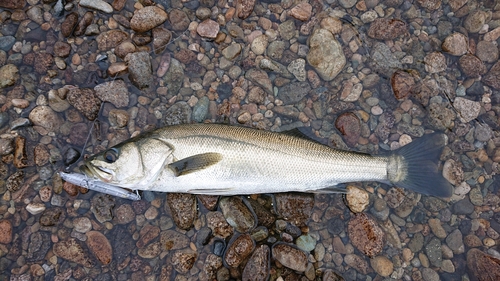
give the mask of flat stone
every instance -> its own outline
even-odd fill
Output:
[[[461,56],[467,53],[468,49],[468,41],[466,36],[461,33],[459,33],[455,32],[447,36],[444,41],[443,40],[442,47],[443,51],[455,56]]]
[[[3,66],[0,68],[0,88],[5,88],[13,85],[18,81],[19,77],[20,77],[18,73],[19,71],[17,67],[12,64],[8,64]]]
[[[407,31],[407,24],[403,21],[398,19],[376,18],[370,25],[370,27],[367,33],[369,37],[380,40],[392,40],[400,36],[405,34]]]
[[[118,79],[111,81],[102,83],[94,87],[95,94],[101,101],[105,102],[109,102],[113,104],[116,108],[124,107],[128,106],[129,100],[129,94],[127,86],[123,80]]]
[[[172,258],[172,264],[175,270],[180,273],[183,274],[187,273],[194,265],[196,261],[197,257],[196,253],[189,249],[187,250],[178,250],[173,253]]]
[[[122,42],[129,38],[129,35],[125,32],[121,30],[116,29],[114,30],[110,30],[99,34],[96,38],[99,50],[104,51],[109,50],[116,47]]]
[[[54,111],[48,106],[37,106],[30,112],[29,116],[29,120],[35,125],[43,127],[52,132],[56,132],[63,123],[63,119]]]
[[[92,267],[93,264],[90,258],[86,253],[86,252],[83,248],[75,238],[70,238],[67,240],[58,242],[53,245],[53,251],[55,255],[62,258],[81,265],[85,267]]]
[[[113,7],[109,4],[106,2],[102,0],[80,0],[79,5],[88,8],[93,9],[104,12],[105,13],[112,13],[113,11]]]
[[[370,260],[370,263],[373,269],[381,276],[386,277],[390,275],[393,271],[394,266],[391,260],[384,256],[377,256]]]
[[[268,246],[264,244],[257,247],[248,261],[243,271],[242,276],[242,280],[247,281],[263,281],[268,280],[269,274],[270,261],[269,263],[270,255],[270,250]]]
[[[350,239],[352,243],[355,247],[366,255],[372,257],[378,255],[382,250],[384,246],[385,242],[385,235],[383,231],[377,223],[370,217],[364,213],[360,213],[350,219],[348,226],[348,234]]]
[[[272,254],[273,258],[280,262],[284,266],[296,271],[303,272],[307,269],[307,255],[303,251],[298,249],[293,246],[283,243],[276,243],[272,248]]]
[[[3,244],[8,244],[12,242],[13,234],[13,230],[12,223],[8,220],[0,220],[0,243]]]
[[[249,234],[243,234],[232,240],[228,245],[227,249],[224,255],[224,260],[229,267],[236,268],[252,253],[255,248],[255,243],[252,238]]]
[[[88,119],[92,121],[97,118],[101,105],[101,101],[97,98],[93,89],[85,88],[76,88],[69,91],[67,97],[67,101]]]
[[[465,122],[469,122],[477,118],[479,115],[481,108],[481,106],[479,102],[474,101],[464,98],[460,97],[456,97],[453,103],[454,108],[461,114],[459,115],[464,121]]]
[[[247,206],[240,197],[233,196],[229,197],[224,197],[219,200],[219,206],[227,222],[236,229],[239,233],[246,233],[255,227],[256,223],[256,219],[255,215],[252,210],[247,207]]]

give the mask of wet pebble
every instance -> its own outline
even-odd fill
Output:
[[[370,264],[375,271],[376,272],[381,276],[385,277],[390,276],[394,269],[394,266],[391,260],[384,256],[377,256],[370,260]]]
[[[191,194],[171,193],[167,193],[167,204],[173,219],[175,223],[179,228],[187,230],[192,227],[193,223],[197,216],[197,211],[196,196]]]
[[[407,31],[407,27],[406,23],[401,20],[397,19],[381,18],[376,18],[370,25],[370,27],[367,33],[369,37],[380,40],[392,40],[406,33]]]
[[[61,117],[54,111],[48,106],[37,106],[30,112],[29,119],[34,125],[43,127],[50,131],[55,131],[62,125],[63,121]]]
[[[315,239],[308,234],[306,234],[298,237],[295,242],[298,248],[306,252],[310,252],[315,249],[316,245],[316,239]]]
[[[378,255],[382,250],[385,243],[385,235],[383,231],[377,223],[370,217],[364,213],[360,213],[355,216],[349,221],[348,228],[348,235],[351,240],[353,245],[367,256],[372,257]]]
[[[78,14],[75,12],[71,12],[73,13],[68,14],[64,20],[61,25],[61,32],[64,37],[70,37],[72,33],[78,22]]]
[[[147,259],[152,259],[158,256],[161,252],[161,246],[159,242],[154,242],[152,243],[151,243],[142,248],[138,249],[137,254],[139,256],[142,258]]]
[[[467,37],[461,33],[459,33],[455,32],[447,36],[443,42],[442,45],[443,50],[448,53],[455,56],[461,56],[467,53],[468,49]]]
[[[283,243],[278,243],[273,245],[272,250],[272,254],[273,258],[280,262],[284,266],[296,271],[303,272],[307,269],[307,255],[303,251],[296,248],[290,245]]]
[[[19,78],[18,69],[14,64],[8,64],[1,67],[0,68],[0,88],[5,88],[11,86],[15,84]]]
[[[192,110],[192,119],[195,121],[199,123],[203,121],[207,116],[210,102],[207,96],[202,96],[194,106]]]
[[[438,52],[434,52],[425,56],[424,60],[425,64],[425,69],[429,74],[438,73],[444,71],[447,69],[446,60],[445,56],[442,53]]]
[[[101,101],[97,98],[93,89],[85,88],[79,89],[81,88],[77,88],[70,90],[67,97],[67,101],[80,112],[88,119],[92,121],[97,118],[101,105]]]
[[[30,240],[28,248],[28,253],[26,257],[28,261],[38,261],[44,259],[52,244],[50,240],[50,233],[42,231],[38,231],[30,235]]]
[[[96,41],[98,45],[98,49],[102,51],[110,50],[111,49],[116,47],[122,42],[128,39],[129,35],[125,32],[121,30],[115,29],[100,33],[99,34],[96,38]]]
[[[134,85],[139,89],[144,90],[152,89],[153,85],[153,77],[151,61],[149,54],[146,52],[138,52],[129,54],[125,57],[125,61],[128,65],[129,74],[129,78]],[[127,88],[123,81],[122,88]]]
[[[157,237],[159,236],[160,232],[160,227],[147,224],[140,230],[139,236],[140,234],[138,241],[137,239],[136,246],[139,248],[143,248],[146,246]]]
[[[85,217],[77,217],[79,218],[75,218],[73,221],[74,230],[81,233],[86,233],[92,229],[92,224],[89,218]]]
[[[470,54],[466,54],[466,55],[461,56],[459,60],[459,65],[465,75],[465,76],[472,77],[476,77],[484,74],[488,71],[485,65],[479,58],[474,55]]]
[[[113,216],[112,213],[112,209],[113,209],[115,205],[115,201],[113,197],[109,195],[103,194],[96,194],[91,200],[91,210],[95,217],[99,222],[103,223],[107,221],[111,221]]]
[[[208,254],[205,260],[203,268],[203,273],[206,275],[199,278],[203,281],[205,276],[207,280],[211,280],[215,279],[217,274],[217,270],[223,266],[222,258],[221,258],[216,255],[212,254]]]
[[[117,223],[120,224],[127,224],[131,222],[135,219],[135,214],[133,209],[131,205],[127,204],[123,204],[114,210],[114,217]]]
[[[463,181],[464,177],[464,173],[459,163],[452,159],[448,159],[444,164],[442,173],[443,177],[449,181],[452,184],[456,186],[460,184]]]
[[[318,73],[325,81],[330,81],[334,79],[343,68],[346,62],[346,59],[341,46],[330,31],[321,28],[315,30],[309,38],[309,51],[307,55],[307,61]]]
[[[182,101],[174,104],[169,108],[168,108],[163,116],[162,124],[166,125],[170,125],[187,124],[191,122],[192,110],[190,106],[186,103],[186,102]]]
[[[173,253],[172,258],[172,264],[175,270],[180,273],[182,274],[186,273],[192,268],[195,263],[197,258],[197,254],[194,252],[190,250],[178,250]]]
[[[113,11],[113,9],[111,5],[106,2],[102,0],[80,0],[79,5],[88,8],[93,9],[106,13],[112,13]]]
[[[111,262],[113,253],[111,245],[108,239],[101,232],[95,231],[90,231],[86,233],[87,238],[86,243],[88,247],[93,254],[103,265],[107,265]]]
[[[190,241],[188,237],[185,235],[173,230],[168,230],[161,232],[160,243],[165,248],[161,250],[174,250],[186,248],[189,244]],[[197,234],[200,235],[200,233]]]
[[[242,273],[242,280],[247,281],[263,281],[268,280],[269,273],[269,269],[270,250],[267,245],[261,245],[257,247],[248,261]]]
[[[242,234],[237,237],[231,241],[230,241],[224,254],[224,260],[226,264],[230,267],[236,268],[254,251],[255,247],[255,243],[252,238],[249,234]]]
[[[84,249],[75,238],[70,238],[67,240],[61,241],[54,244],[52,249],[55,255],[59,257],[67,260],[81,265],[85,267],[90,267],[93,265],[90,257],[86,253]]]
[[[290,11],[290,16],[291,16],[296,19],[302,21],[306,21],[310,19],[312,11],[312,5],[307,2],[302,2],[294,6]]]
[[[342,134],[343,138],[347,145],[352,147],[356,146],[361,135],[361,124],[359,119],[354,113],[350,112],[345,112],[338,117],[335,122],[335,126]]]
[[[485,253],[478,249],[473,248],[468,251],[466,259],[467,267],[472,275],[479,280],[500,280],[500,260],[496,257],[491,256]]]
[[[46,208],[44,203],[28,203],[30,204],[26,205],[26,211],[33,215],[36,215],[43,212]]]
[[[45,226],[52,226],[60,224],[65,218],[65,213],[62,208],[57,207],[53,207],[45,210],[42,214],[39,219],[40,225]]]
[[[464,253],[465,249],[463,236],[460,230],[456,229],[450,233],[446,238],[446,245],[452,250],[454,254],[458,255]]]
[[[218,23],[210,19],[206,19],[199,24],[197,28],[197,33],[202,37],[208,38],[210,39],[214,39],[216,38],[220,28]]]
[[[464,98],[461,97],[457,97],[453,103],[453,107],[460,113],[460,117],[466,122],[469,122],[475,119],[479,116],[479,112],[481,111],[481,104],[478,102],[474,101]]]
[[[209,212],[206,216],[207,222],[207,226],[211,229],[214,236],[221,238],[226,238],[233,234],[233,229],[228,223],[221,212]]]
[[[447,235],[446,231],[445,230],[441,224],[441,221],[438,219],[429,219],[429,225],[431,229],[435,236],[442,239],[446,237]]]
[[[433,266],[440,267],[442,262],[442,256],[441,243],[439,239],[437,238],[432,238],[425,246],[425,252],[429,260],[429,261]]]
[[[129,94],[127,86],[123,80],[115,80],[103,83],[102,83],[94,87],[95,94],[101,101],[105,102],[109,102],[118,108],[127,106],[129,103]]]
[[[276,210],[278,214],[286,220],[294,224],[299,227],[305,225],[306,221],[310,218],[314,204],[314,197],[309,194],[275,194],[276,206]]]
[[[7,244],[11,243],[13,236],[13,227],[11,222],[9,221],[11,220],[0,220],[0,243],[3,244]]]
[[[162,9],[156,6],[147,6],[135,12],[134,15],[130,21],[130,26],[134,31],[139,32],[146,32],[163,23],[167,20],[168,16],[166,12]]]
[[[219,202],[219,206],[227,222],[239,232],[242,233],[246,233],[255,227],[256,223],[256,218],[254,213],[251,209],[250,210],[240,197],[234,196],[232,197],[223,197]]]

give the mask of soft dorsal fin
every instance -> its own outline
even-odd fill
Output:
[[[219,153],[202,153],[204,154],[199,154],[188,157],[169,164],[168,163],[168,167],[173,170],[176,176],[180,176],[188,174],[195,171],[204,169],[219,162],[222,158],[222,155]]]
[[[297,127],[295,128],[290,130],[282,131],[281,133],[291,136],[292,136],[304,139],[315,142],[320,144],[327,145],[328,141],[325,139],[317,137],[312,131],[310,127]]]

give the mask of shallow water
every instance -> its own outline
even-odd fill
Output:
[[[0,105],[0,155],[0,280],[254,280],[269,275],[271,280],[336,280],[333,272],[347,280],[434,280],[498,280],[499,266],[484,255],[499,258],[500,231],[498,165],[500,159],[498,38],[500,34],[500,5],[495,1],[311,1],[298,5],[300,1],[257,2],[252,9],[235,10],[239,1],[157,1],[156,7],[168,11],[168,21],[158,9],[151,9],[159,27],[139,33],[149,21],[133,19],[134,12],[152,2],[115,1],[110,11],[87,7],[101,1],[68,2],[58,16],[55,1],[0,1]],[[377,183],[352,183],[362,191],[354,199],[337,194],[270,194],[224,198],[145,192],[137,203],[65,184],[56,174],[59,170],[76,167],[79,156],[92,155],[140,133],[166,125],[188,122],[214,122],[277,131],[307,126],[332,146],[376,154],[395,149],[431,131],[442,131],[449,137],[441,158],[446,174],[455,187],[455,194],[446,201]],[[322,61],[340,65],[338,74],[319,69]],[[369,205],[359,214],[354,214],[359,201]],[[71,28],[83,20],[81,28]]]

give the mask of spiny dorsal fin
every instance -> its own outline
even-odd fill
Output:
[[[176,176],[180,176],[188,174],[195,171],[204,169],[219,162],[222,158],[222,155],[219,153],[204,153],[195,155],[179,160],[168,165],[169,168],[173,170]]]

